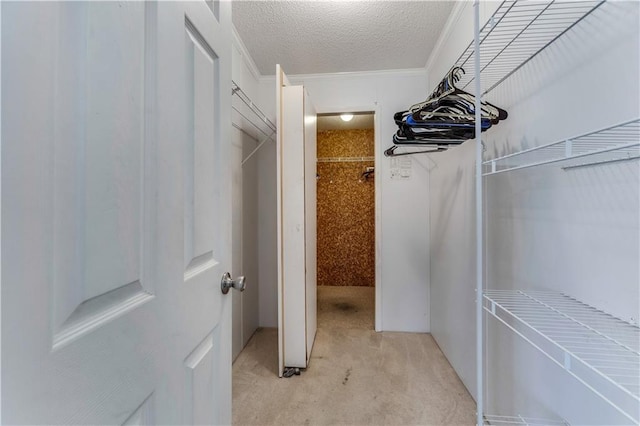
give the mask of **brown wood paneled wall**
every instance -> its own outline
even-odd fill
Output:
[[[317,170],[319,177],[317,184],[317,211],[318,237],[317,241],[318,263],[318,285],[349,286],[375,286],[375,199],[374,184],[375,174],[366,179],[362,175],[366,168],[374,166],[374,161],[322,161],[329,158],[335,160],[347,157],[374,157],[374,133],[372,128],[363,130],[330,130],[318,133],[317,144],[318,159]]]

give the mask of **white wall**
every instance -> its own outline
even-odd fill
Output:
[[[625,320],[638,319],[640,312],[640,226],[640,182],[638,161],[562,171],[559,164],[491,176],[485,179],[486,257],[486,287],[501,289],[543,288],[561,291]],[[610,2],[602,6],[491,93],[489,101],[508,110],[509,118],[484,134],[487,158],[569,137],[640,117],[639,3],[635,2]],[[469,142],[446,153],[430,156],[438,164],[431,173],[432,285],[432,333],[443,351],[471,392],[475,395],[475,309],[474,144]],[[494,320],[488,318],[486,412],[563,418],[572,424],[613,424],[626,422],[611,407]],[[469,26],[473,8],[468,5],[439,52],[429,63],[429,73],[435,85],[470,40]]]
[[[259,155],[254,155],[243,166],[241,162],[258,146],[258,141],[233,127],[232,140],[232,270],[232,276],[244,275],[246,279],[246,290],[241,293],[232,290],[233,304],[232,315],[233,357],[235,358],[246,344],[259,325],[259,304],[261,276],[259,272]],[[258,100],[258,80],[252,68],[251,61],[247,57],[241,42],[234,36],[232,54],[232,78],[252,100]],[[244,126],[248,123],[235,123]]]
[[[432,169],[430,182],[431,276],[431,333],[445,355],[471,393],[475,396],[475,279],[476,275],[475,204],[475,149],[473,140],[443,153],[428,155],[436,166]],[[472,2],[459,2],[454,8],[444,31],[427,64],[427,74],[429,78],[429,87],[435,87],[465,49],[473,38],[474,31]],[[481,7],[481,22],[485,22],[498,5],[482,2]]]
[[[276,149],[275,139],[267,142],[242,166],[240,158],[245,159],[259,144],[234,128],[234,183],[234,236],[233,240],[234,260],[234,268],[247,277],[247,290],[241,294],[234,292],[234,321],[233,334],[234,338],[233,353],[235,358],[258,327],[277,327],[277,278],[276,223]],[[260,73],[234,28],[232,78],[251,99],[258,108],[264,112],[275,122],[275,102],[271,93],[266,98],[269,102],[264,102],[263,89],[259,82]]]
[[[381,329],[388,331],[428,332],[430,328],[429,319],[429,213],[428,205],[429,193],[429,160],[425,157],[412,157],[412,177],[408,180],[391,180],[390,175],[390,159],[383,156],[382,152],[391,145],[391,138],[396,129],[392,114],[426,98],[427,93],[426,80],[423,69],[408,71],[359,73],[351,74],[330,74],[306,76],[289,76],[293,84],[305,84],[318,112],[358,111],[377,110],[379,123],[375,149],[381,160],[376,166],[377,192],[379,190],[381,238],[379,242],[381,255],[380,278]],[[262,98],[272,114],[275,106],[275,84],[272,78],[262,78],[261,83]],[[261,287],[261,325],[263,317],[275,323],[277,305],[274,293],[273,300],[262,298],[262,290],[266,287]],[[273,247],[275,253],[275,239],[261,242]],[[275,168],[275,162],[264,165],[269,168]],[[275,212],[275,203],[272,208]]]
[[[256,155],[258,163],[258,173],[259,177],[258,184],[258,233],[259,255],[260,288],[259,299],[259,326],[264,327],[278,327],[277,303],[277,222],[276,199],[277,195],[276,172],[276,144],[269,142]],[[275,82],[273,89],[275,93]]]

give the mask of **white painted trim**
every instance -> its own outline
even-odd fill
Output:
[[[278,376],[282,379],[284,368],[284,335],[283,328],[284,324],[283,309],[283,284],[282,233],[282,132],[279,130],[282,129],[282,88],[287,82],[286,77],[278,64],[276,67],[277,71],[276,94],[276,116],[277,128],[276,155],[277,201],[277,234],[276,238],[277,242],[277,302],[278,324]]]
[[[368,105],[344,105],[340,106],[328,107],[316,107],[316,113],[319,114],[348,113],[356,113],[371,112],[375,112],[377,106],[374,104],[370,104]],[[375,126],[375,118],[374,120],[374,128]]]
[[[456,26],[466,8],[470,5],[472,5],[472,2],[464,1],[456,2],[456,3],[450,14],[440,35],[425,65],[425,69],[429,71],[434,62],[440,55],[441,50],[443,49],[446,42],[450,37],[453,30]]]
[[[2,260],[1,244],[0,246],[0,365],[2,365],[1,361],[2,359],[2,336],[1,329],[2,331],[1,313],[2,309],[1,296],[2,292],[1,290],[4,284],[1,278],[2,276],[1,269],[2,271],[2,265],[1,258]],[[2,120],[0,119],[0,225],[2,222],[1,207],[2,203],[1,202],[2,198],[1,194],[2,182],[2,171],[1,164],[2,154],[1,156],[2,148],[2,134],[1,130],[2,126]],[[0,100],[2,99],[1,93],[2,93],[1,77],[2,73],[2,63],[1,42],[0,45]],[[1,385],[0,388],[0,419],[2,419],[2,396]],[[0,35],[2,32],[2,7],[0,4]],[[2,372],[0,367],[0,383],[2,383]],[[0,101],[0,117],[1,118],[2,106]],[[0,242],[2,231],[1,233],[2,226],[0,226]]]
[[[353,78],[380,77],[383,76],[399,76],[404,75],[408,76],[421,75],[425,75],[425,68],[412,68],[408,69],[382,70],[371,71],[351,72],[328,73],[306,74],[289,74],[289,79],[293,81],[338,78],[336,79]],[[260,81],[270,81],[275,79],[275,75],[268,75],[260,77]],[[338,111],[329,111],[333,113]]]
[[[375,199],[374,203],[375,227],[375,317],[375,332],[383,331],[382,290],[382,261],[381,257],[382,239],[381,212],[381,178],[374,179]],[[376,101],[372,104],[364,105],[343,106],[325,107],[317,108],[317,114],[352,112],[368,112],[370,111],[374,113],[374,165],[376,169],[379,169],[382,163],[382,137],[380,128],[381,114],[381,108],[380,103]],[[420,72],[424,73],[424,69]]]
[[[382,245],[381,194],[381,174],[378,172],[378,177],[374,179],[375,199],[374,203],[375,217],[375,313],[375,331],[380,333],[383,329],[382,291],[382,264],[381,251]],[[382,150],[381,119],[381,110],[379,102],[376,103],[374,110],[374,150],[375,160],[374,164],[375,168],[379,170],[383,160],[381,154]]]
[[[233,43],[238,49],[242,57],[251,73],[256,80],[259,80],[263,77],[259,70],[242,39],[237,31],[236,27],[232,24]],[[275,74],[273,77],[275,78]]]

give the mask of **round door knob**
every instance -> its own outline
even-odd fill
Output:
[[[221,284],[221,290],[223,294],[227,294],[230,288],[240,291],[244,291],[246,286],[245,280],[245,276],[240,276],[235,279],[232,279],[230,273],[226,272],[222,277]]]

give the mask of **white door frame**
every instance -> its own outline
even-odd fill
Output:
[[[2,148],[2,124],[1,115],[2,109],[0,101],[0,225],[2,222],[2,190],[1,192],[2,184],[2,166],[1,168],[2,160],[2,154],[1,156]],[[1,320],[2,314],[2,300],[1,296],[2,292],[2,280],[0,279],[0,331],[2,324]],[[0,81],[1,83],[2,69],[2,54],[1,41],[0,43]],[[2,333],[0,332],[0,367],[2,364]],[[2,386],[0,386],[0,419],[2,419],[2,392],[1,390]],[[0,4],[0,35],[2,32],[2,7]],[[0,100],[2,99],[2,85],[0,82]],[[0,368],[0,383],[2,383],[2,368]],[[0,228],[0,241],[2,241],[2,236],[1,225]],[[2,277],[2,272],[1,261],[0,264],[0,277]],[[1,243],[0,245],[0,260],[2,257]]]
[[[382,283],[381,279],[382,275],[382,263],[380,258],[381,252],[382,235],[381,230],[381,181],[379,177],[374,179],[375,201],[374,212],[375,216],[375,315],[375,332],[382,332]],[[327,114],[374,112],[374,160],[376,169],[378,169],[382,163],[382,153],[381,149],[382,145],[380,126],[380,122],[381,110],[379,101],[366,105],[344,106],[315,106],[318,114]]]

